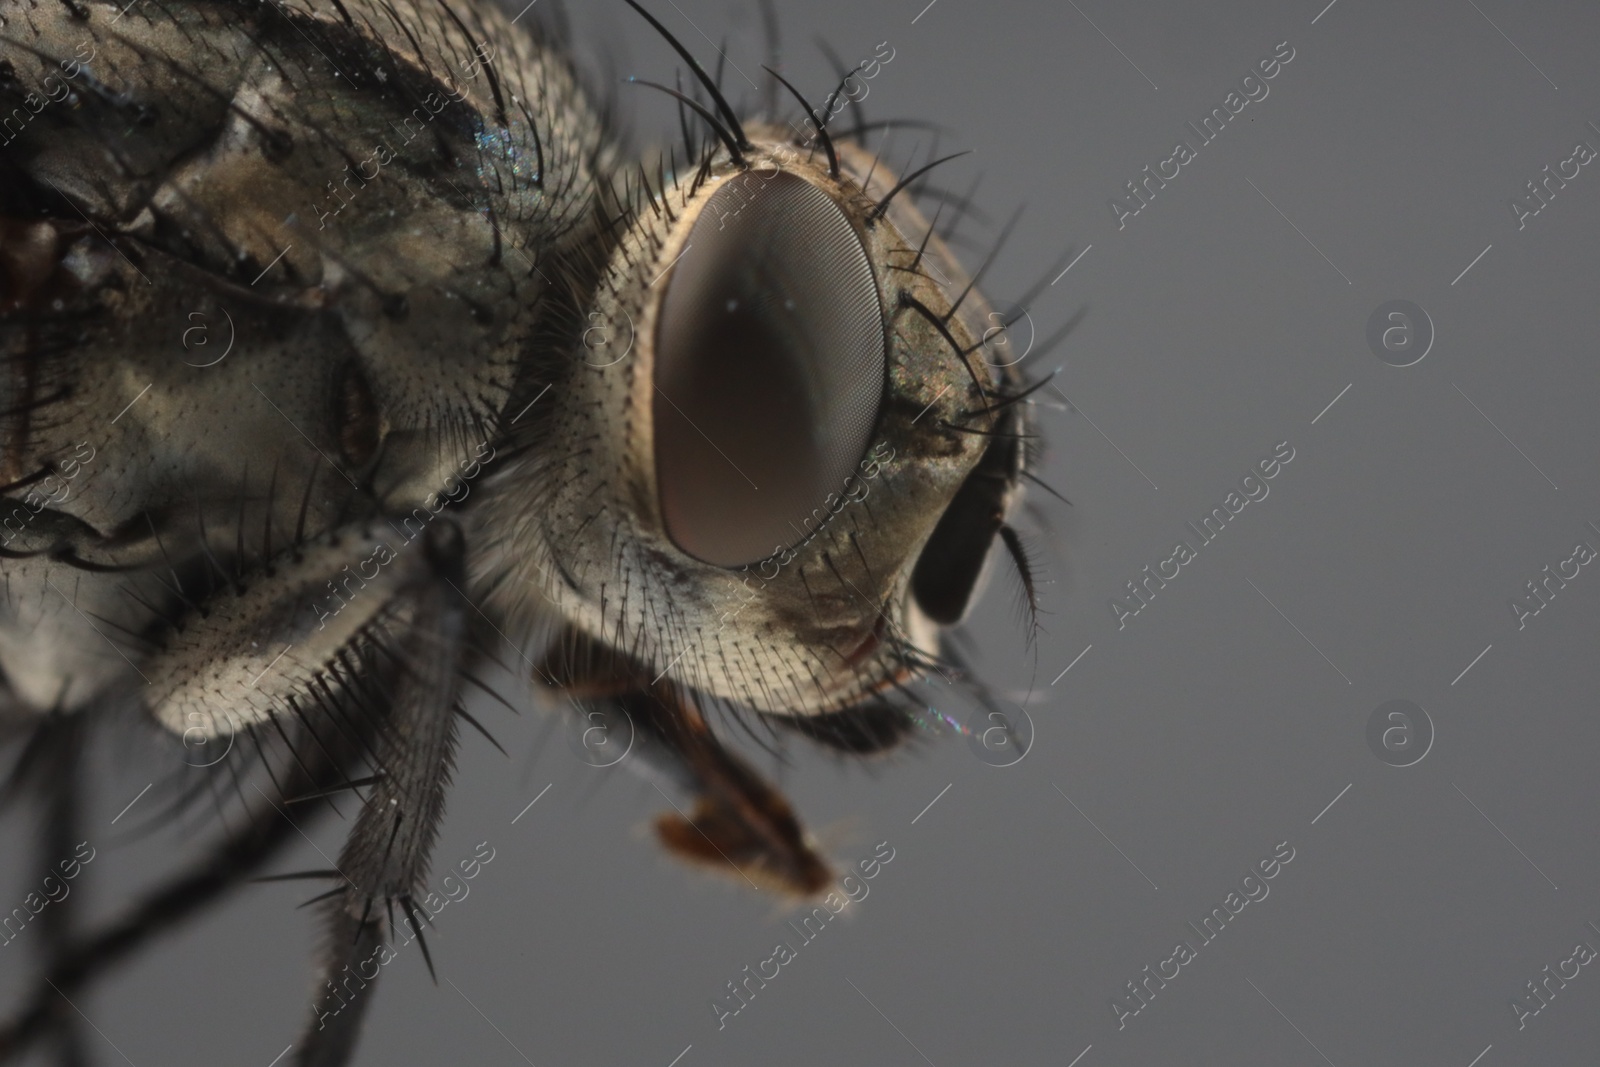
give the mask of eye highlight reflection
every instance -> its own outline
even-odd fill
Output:
[[[685,254],[672,268],[656,334],[653,407],[656,478],[666,532],[684,553],[716,566],[737,567],[757,561],[807,536],[828,494],[837,491],[864,454],[881,405],[886,372],[885,336],[879,293],[868,256],[846,215],[824,191],[795,175],[779,172],[752,190],[731,182],[712,195],[687,237]]]

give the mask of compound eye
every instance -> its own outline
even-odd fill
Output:
[[[885,337],[878,292],[867,253],[844,213],[825,192],[793,174],[752,172],[730,180],[709,198],[667,283],[655,340],[654,450],[661,509],[669,537],[684,553],[715,566],[736,567],[756,562],[808,536],[829,514],[829,493],[846,494],[846,481],[865,452],[881,404],[886,374]]]

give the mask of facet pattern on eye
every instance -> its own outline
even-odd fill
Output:
[[[871,265],[849,221],[828,195],[800,177],[780,172],[763,181],[729,182],[710,198],[670,276],[656,340],[654,419],[656,472],[666,529],[681,549],[700,560],[728,567],[752,563],[804,537],[817,522],[813,515],[842,485],[865,452],[882,397],[885,359],[880,301]]]

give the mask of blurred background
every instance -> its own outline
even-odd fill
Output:
[[[367,1021],[359,1064],[654,1065],[1296,1064],[1567,1065],[1600,1059],[1600,974],[1584,963],[1600,945],[1596,684],[1600,530],[1597,287],[1600,8],[1557,0],[1263,3],[817,0],[779,5],[784,73],[816,101],[837,83],[819,39],[850,64],[890,51],[862,103],[868,118],[937,121],[875,140],[892,168],[970,147],[933,182],[959,195],[982,176],[956,248],[975,267],[1014,210],[1025,211],[984,284],[998,307],[1047,282],[1006,337],[1032,375],[1062,369],[1037,410],[1046,455],[1038,471],[1072,506],[1035,490],[1022,528],[1041,577],[1041,633],[1030,645],[1008,571],[1000,567],[970,627],[981,675],[1015,708],[1016,744],[999,753],[949,730],[881,763],[843,763],[796,744],[784,765],[749,747],[841,867],[890,852],[864,899],[803,943],[784,904],[664,857],[648,830],[664,799],[638,776],[585,763],[529,699],[520,719],[487,701],[475,709],[511,757],[467,730],[435,864],[440,873],[488,843],[494,856],[429,934],[437,986],[413,948],[388,967]],[[316,935],[303,883],[250,886],[77,1001],[101,1034],[98,1063],[271,1065],[303,1023]],[[157,743],[131,727],[96,753],[95,858],[75,887],[104,915],[216,828],[213,815],[143,835],[138,808],[110,823],[147,782]],[[730,94],[757,103],[766,54],[760,9],[750,0],[667,0],[651,8],[710,67],[725,40]],[[670,80],[678,58],[619,0],[573,5],[575,46],[598,77]],[[677,118],[653,93],[618,90],[640,147],[668,141]],[[797,954],[736,1016],[712,1007],[782,940]],[[328,819],[278,870],[325,866],[348,827]],[[16,823],[5,824],[0,889],[8,906],[29,889]],[[0,995],[12,1004],[23,978],[20,943],[0,950]],[[1075,318],[1076,328],[1051,352],[1028,350]],[[970,723],[971,705],[954,696],[937,711]]]

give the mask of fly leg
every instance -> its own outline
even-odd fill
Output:
[[[67,1001],[115,966],[176,927],[192,919],[242,885],[287,846],[299,840],[301,827],[276,805],[261,804],[250,812],[242,828],[216,842],[191,867],[151,890],[137,902],[93,931],[77,934],[66,927],[52,943],[49,958],[16,1013],[0,1022],[0,1062],[8,1062],[49,1033],[66,1014],[78,1018]],[[286,777],[283,788],[292,795],[318,794],[346,780],[348,768],[359,758],[355,748],[332,741],[326,749],[312,744],[303,727],[294,727],[294,747],[305,753]],[[59,825],[45,833],[53,838],[65,827]],[[44,910],[48,913],[62,906],[58,903]],[[74,856],[73,845],[64,855]]]
[[[424,882],[452,768],[459,694],[458,668],[467,635],[467,606],[459,590],[464,580],[464,544],[458,527],[445,520],[430,525],[422,546],[429,566],[399,594],[409,607],[410,626],[391,645],[385,684],[388,712],[374,743],[375,780],[337,865],[344,881],[329,894],[325,909],[326,933],[312,1017],[296,1046],[296,1063],[304,1067],[337,1067],[349,1061],[380,968],[395,956],[390,944],[402,921],[419,943],[432,973],[432,964],[419,923],[426,921]]]
[[[45,896],[36,919],[29,924],[35,931],[27,947],[40,961],[39,972],[47,974],[58,968],[71,951],[76,907],[70,875],[79,874],[74,856],[79,831],[82,788],[81,762],[87,725],[83,714],[64,714],[56,710],[39,717],[0,796],[0,803],[19,800],[30,794],[39,809],[35,845],[36,866],[29,887]],[[80,1017],[59,997],[49,1005],[54,1011],[41,1018],[40,1036],[48,1036],[55,1047],[56,1061],[67,1067],[84,1067],[88,1062]]]
[[[251,804],[247,829],[228,838],[188,874],[143,900],[120,919],[68,949],[13,1022],[0,1026],[0,1059],[41,1035],[60,1001],[133,949],[232,888],[298,835],[286,802],[341,792],[363,783],[371,788],[334,872],[338,883],[326,902],[327,938],[317,987],[331,989],[367,967],[396,925],[393,908],[413,924],[449,776],[456,730],[459,661],[465,648],[464,541],[457,524],[441,516],[413,541],[401,542],[383,522],[355,524],[298,543],[271,560],[272,581],[249,571],[177,622],[159,650],[140,667],[149,682],[151,714],[187,742],[283,735],[296,769],[261,804]],[[371,981],[360,981],[361,997],[317,1007],[297,1048],[300,1064],[342,1065],[352,1051]],[[360,784],[349,776],[361,765],[369,771]]]
[[[52,749],[46,762],[50,779],[45,783],[46,809],[37,847],[44,872],[42,882],[48,888],[53,882],[64,895],[39,915],[46,967],[54,967],[70,953],[78,901],[63,878],[62,864],[76,861],[73,857],[80,844],[77,833],[81,830],[82,760],[86,727],[83,714],[51,716]],[[64,1004],[53,1028],[59,1062],[65,1067],[87,1067],[88,1061],[81,1017]]]
[[[787,799],[741,757],[720,743],[691,693],[662,678],[651,680],[642,665],[571,631],[561,639],[539,673],[557,680],[585,717],[591,732],[598,728],[628,743],[648,774],[667,779],[691,797],[688,810],[678,807],[657,817],[654,829],[665,848],[677,857],[715,870],[735,872],[750,884],[806,897],[819,893],[832,881],[832,874],[806,834]]]

